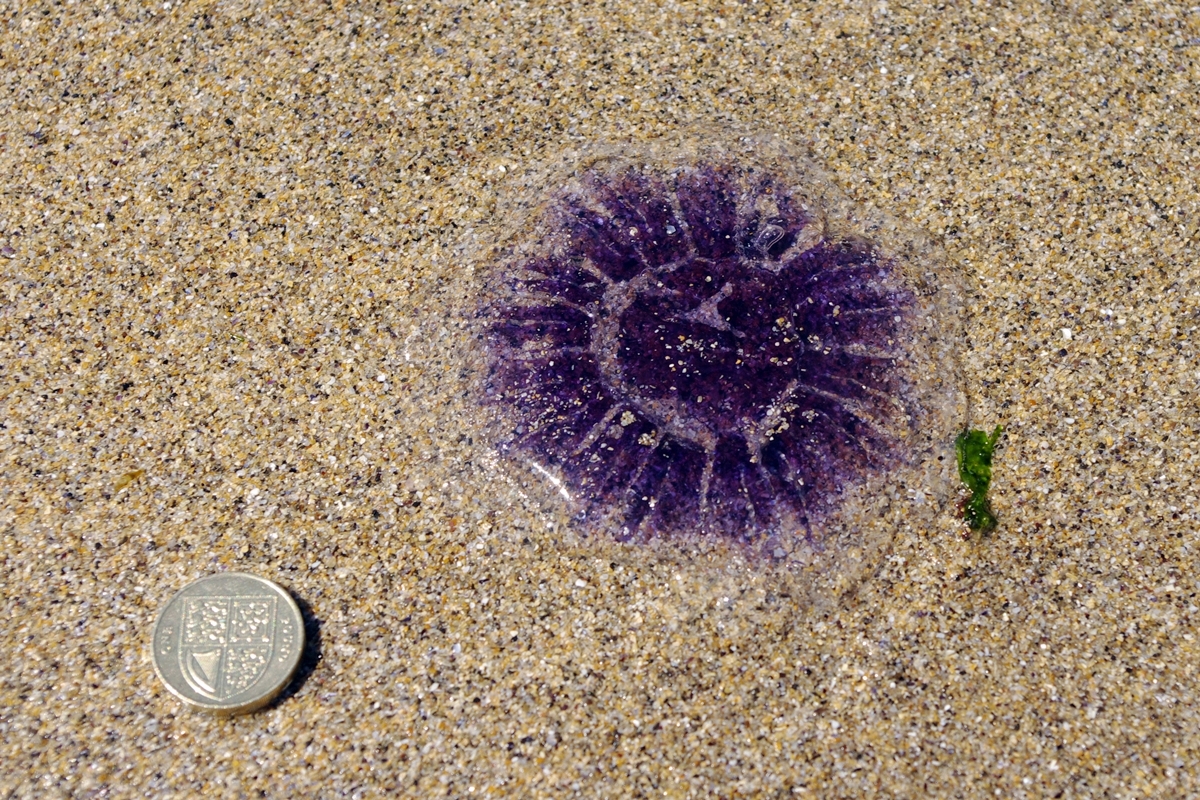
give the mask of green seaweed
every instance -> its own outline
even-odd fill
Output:
[[[992,462],[994,450],[1003,430],[1002,426],[997,426],[990,436],[983,430],[966,430],[959,434],[955,441],[960,478],[972,494],[963,504],[963,517],[972,530],[987,533],[996,527],[997,521],[987,497],[992,475]]]

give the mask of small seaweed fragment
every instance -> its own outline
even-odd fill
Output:
[[[997,426],[990,436],[983,430],[966,430],[959,434],[955,442],[960,479],[972,493],[963,505],[963,517],[971,529],[987,533],[996,527],[997,521],[987,497],[992,475],[992,460],[995,447],[1003,430],[1002,426]]]
[[[114,483],[114,489],[117,493],[128,487],[135,481],[145,475],[145,469],[136,469],[119,476]]]

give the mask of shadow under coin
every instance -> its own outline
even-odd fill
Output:
[[[300,662],[292,679],[274,700],[265,707],[269,709],[275,708],[299,692],[310,676],[315,670],[321,658],[321,628],[323,623],[314,613],[310,605],[290,589],[286,589],[298,605],[304,622],[305,638],[305,646]]]

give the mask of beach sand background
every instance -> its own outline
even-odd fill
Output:
[[[1198,792],[1196,494],[1199,272],[1197,261],[1200,9],[1169,3],[636,3],[404,4],[181,2],[142,4],[10,3],[0,18],[0,588],[0,795],[8,797],[376,797],[1184,796]],[[760,126],[806,147],[855,201],[907,218],[939,239],[973,282],[963,355],[975,426],[1005,425],[992,496],[1000,528],[969,538],[950,501],[933,525],[898,525],[878,571],[849,596],[818,608],[798,602],[754,566],[581,538],[508,475],[474,430],[470,381],[479,275],[460,247],[496,213],[506,178],[572,142],[645,139],[699,124]],[[189,580],[231,568],[278,580],[304,604],[311,644],[299,678],[271,708],[223,721],[187,711],[156,681],[149,658],[150,629],[161,606]]]

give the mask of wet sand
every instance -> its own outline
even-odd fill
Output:
[[[396,6],[183,3],[142,6],[31,5],[3,16],[0,158],[8,178],[0,198],[0,635],[0,792],[12,797],[241,796],[583,797],[893,796],[1185,796],[1197,792],[1195,493],[1200,275],[1197,253],[1200,12],[1185,5],[1020,4],[1008,9],[900,4]],[[474,421],[479,273],[466,253],[497,211],[506,181],[549,151],[600,140],[640,141],[707,123],[761,126],[803,145],[854,201],[909,220],[935,237],[972,281],[963,358],[974,426],[1004,425],[992,495],[1000,526],[988,536],[968,536],[951,497],[931,524],[895,524],[877,570],[848,595],[818,607],[800,601],[780,577],[715,549],[697,555],[582,536],[492,454]],[[162,603],[193,578],[235,568],[281,582],[304,605],[312,644],[298,680],[270,709],[224,721],[188,712],[157,683],[149,659],[149,632]]]

